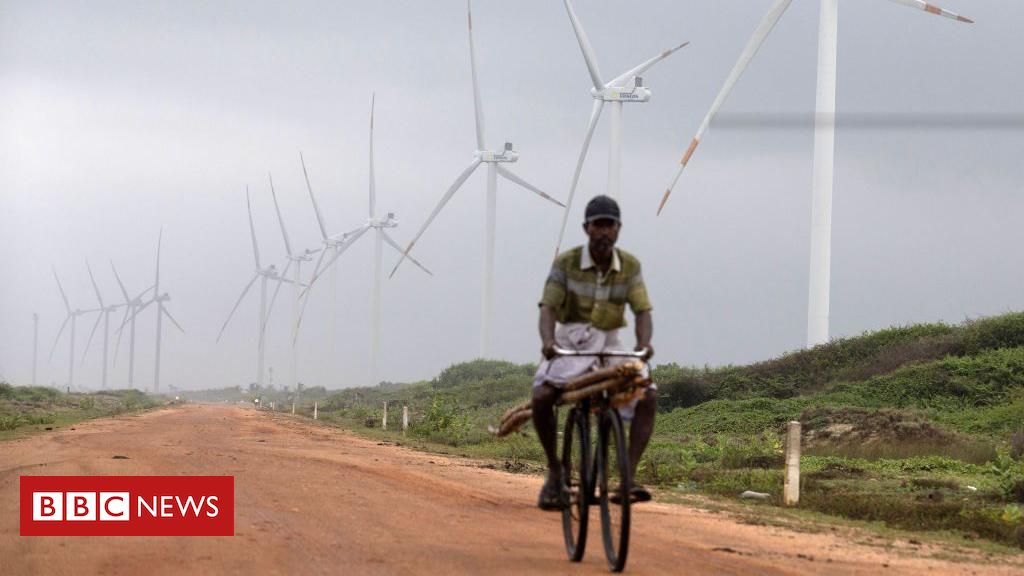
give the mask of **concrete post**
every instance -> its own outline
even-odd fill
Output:
[[[408,427],[409,420],[408,413],[408,406],[403,404],[402,421],[402,432],[404,436]]]
[[[388,405],[387,400],[385,401],[383,407],[382,429],[385,430],[387,429]]]
[[[797,421],[790,421],[787,426],[785,452],[784,503],[787,507],[799,504],[800,477],[801,431],[801,424]]]
[[[316,420],[318,419],[318,406],[317,402],[314,402],[314,406],[313,419]]]

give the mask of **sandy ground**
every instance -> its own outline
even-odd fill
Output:
[[[36,437],[0,443],[0,574],[220,574],[607,574],[599,540],[591,539],[584,562],[575,565],[564,558],[559,514],[541,512],[533,506],[542,479],[484,468],[471,461],[443,457],[378,443],[292,417],[224,406],[187,406],[128,417],[93,421]],[[885,547],[856,544],[848,533],[800,533],[781,528],[744,524],[729,516],[672,504],[653,503],[636,506],[627,574],[1021,574],[1020,567],[956,563],[920,557],[937,551],[908,546]],[[18,476],[23,475],[235,475],[235,537],[20,537],[18,522]],[[592,516],[592,534],[599,534],[599,522]]]

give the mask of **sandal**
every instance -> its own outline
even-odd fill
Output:
[[[650,492],[644,487],[640,485],[633,485],[629,493],[630,503],[636,503],[647,502],[652,499]],[[614,489],[609,496],[609,499],[612,503],[617,505],[621,503],[621,486]]]
[[[569,493],[568,489],[563,483],[557,486],[551,482],[549,478],[542,487],[538,499],[538,507],[543,510],[550,511],[560,511],[569,507]]]

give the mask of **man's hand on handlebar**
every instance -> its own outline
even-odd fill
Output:
[[[554,340],[550,340],[543,343],[542,348],[542,353],[543,357],[549,360],[553,359],[557,354],[556,349],[557,345]]]
[[[654,349],[649,343],[645,345],[638,345],[633,349],[636,351],[646,351],[645,355],[644,360],[650,360],[654,355]]]

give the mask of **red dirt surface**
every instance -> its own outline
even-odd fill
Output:
[[[534,505],[541,478],[482,468],[478,462],[429,454],[379,443],[295,417],[234,407],[193,405],[126,417],[93,421],[43,435],[0,443],[0,574],[17,574],[343,574],[607,574],[596,517],[591,519],[592,537],[584,562],[575,565],[564,558],[559,514],[540,512]],[[801,533],[782,528],[743,524],[733,517],[674,504],[653,503],[636,506],[627,574],[1020,574],[1020,566],[956,563],[922,556],[939,551],[928,546],[872,546],[853,543],[850,533]],[[18,477],[22,475],[234,475],[236,495],[235,537],[19,537]]]

